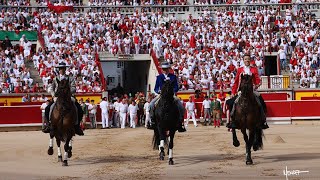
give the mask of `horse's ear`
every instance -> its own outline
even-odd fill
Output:
[[[245,78],[244,77],[244,74],[242,72],[241,74],[241,79]]]
[[[56,79],[56,80],[59,85],[60,81],[57,77]]]

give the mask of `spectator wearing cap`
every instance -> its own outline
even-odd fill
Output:
[[[102,125],[102,129],[109,128],[109,104],[107,98],[108,97],[103,97],[101,104],[100,102],[101,113]]]

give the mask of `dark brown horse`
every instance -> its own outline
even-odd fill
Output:
[[[169,143],[168,151],[169,159],[169,165],[174,165],[173,156],[173,144],[175,133],[177,130],[177,126],[179,118],[179,111],[178,107],[175,102],[174,97],[173,83],[170,81],[166,81],[163,86],[161,90],[161,96],[158,103],[157,107],[155,107],[155,120],[156,126],[154,129],[153,144],[153,148],[160,151],[159,156],[159,160],[164,160],[165,155],[164,150],[165,146]]]
[[[251,156],[251,149],[253,146],[253,150],[256,151],[263,148],[263,143],[262,139],[263,135],[263,131],[260,126],[260,121],[261,115],[259,105],[256,99],[253,89],[252,76],[248,75],[241,75],[240,89],[241,93],[238,97],[235,103],[236,103],[234,115],[235,119],[234,119],[237,129],[240,129],[243,135],[244,139],[246,143],[246,164],[249,165],[253,164]],[[232,129],[233,139],[233,145],[237,148],[240,144],[237,138],[235,128]],[[248,138],[247,130],[249,130],[249,136]]]
[[[71,158],[72,154],[72,149],[71,142],[72,138],[75,134],[74,125],[76,121],[76,108],[74,104],[71,99],[72,93],[71,95],[69,79],[64,79],[60,81],[57,79],[58,87],[56,94],[57,98],[56,102],[52,105],[53,107],[50,119],[51,119],[52,124],[50,135],[50,142],[48,152],[49,156],[53,154],[53,139],[55,136],[58,149],[58,161],[61,162],[63,166],[68,166],[68,158]],[[61,141],[65,143],[64,148],[65,152],[64,155],[64,159],[62,162],[62,156],[60,147]]]

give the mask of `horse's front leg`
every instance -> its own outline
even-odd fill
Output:
[[[71,158],[72,156],[72,138],[69,143],[68,156],[68,158]]]
[[[175,131],[170,131],[170,135],[169,146],[168,152],[169,158],[169,165],[174,165],[173,156],[173,143],[174,139]]]
[[[53,141],[54,135],[50,133],[49,147],[48,150],[48,155],[53,155],[53,151],[54,153],[53,148]]]
[[[71,138],[68,138],[65,143],[64,148],[64,152],[65,150],[64,155],[64,159],[62,165],[63,166],[68,166],[68,162],[69,152],[71,152],[71,151],[70,147],[71,148],[70,144],[71,140]]]
[[[237,137],[235,128],[232,128],[233,141],[233,145],[236,147],[239,147],[240,145],[240,143]]]
[[[160,160],[164,160],[165,153],[164,150],[165,136],[165,134],[164,129],[163,131],[160,127],[159,130],[160,139],[159,150],[159,158]]]
[[[251,156],[251,149],[253,141],[253,137],[255,136],[252,136],[252,132],[250,131],[249,135],[249,139],[246,131],[246,129],[242,129],[241,131],[242,131],[244,139],[246,143],[246,164],[248,165],[252,165],[253,163]]]
[[[60,145],[61,147],[61,140],[57,138],[56,139],[58,154],[58,162],[62,162],[62,157],[61,150]]]

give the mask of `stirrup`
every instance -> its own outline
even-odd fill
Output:
[[[51,127],[50,129],[50,125],[46,125],[42,130],[43,133],[50,133]]]
[[[84,135],[83,131],[80,127],[80,125],[75,125],[75,134],[80,135],[78,136],[83,136]]]

